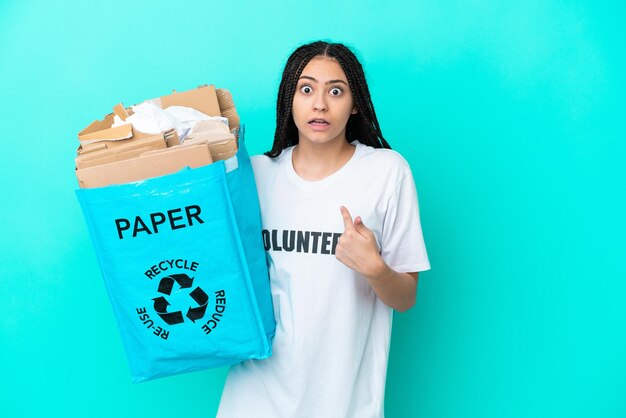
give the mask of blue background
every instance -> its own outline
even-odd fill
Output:
[[[409,312],[395,315],[386,397],[387,417],[626,417],[626,331],[624,218],[626,133],[625,77],[626,3],[615,1],[482,1],[312,2],[102,2],[0,1],[0,83],[2,128],[0,229],[0,417],[214,417],[227,369],[212,370],[131,385],[123,349],[76,196],[73,160],[78,142],[75,134],[119,102],[127,104],[208,83],[230,89],[247,129],[247,142],[252,155],[269,149],[273,135],[275,95],[284,62],[296,45],[319,38],[341,41],[355,48],[364,65],[385,137],[411,163],[419,193],[423,226],[433,270],[420,276],[417,306]]]

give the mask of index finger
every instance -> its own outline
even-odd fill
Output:
[[[347,208],[343,206],[340,206],[340,209],[342,216],[344,224],[344,227],[347,231],[347,229],[354,228],[354,226],[352,218]]]

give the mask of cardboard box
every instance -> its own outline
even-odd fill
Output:
[[[186,167],[197,168],[213,162],[208,144],[200,144],[196,145],[181,145],[161,150],[145,152],[138,157],[75,170],[80,188],[102,187],[114,184],[121,184],[164,175],[174,173]]]

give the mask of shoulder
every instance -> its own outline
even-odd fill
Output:
[[[267,156],[263,154],[250,156],[250,160],[252,165],[255,170],[268,170],[277,167],[284,161],[286,152],[284,150],[278,157],[272,158]]]
[[[278,172],[279,168],[283,166],[285,162],[290,161],[288,155],[290,155],[289,149],[285,149],[278,157],[272,158],[262,154],[258,155],[254,155],[250,157],[251,164],[256,178],[259,179],[266,179]]]
[[[265,169],[266,167],[270,166],[272,162],[271,158],[263,154],[259,154],[261,155],[254,155],[250,157],[250,160],[254,171]]]
[[[406,175],[411,173],[411,169],[409,164],[405,158],[398,152],[390,149],[375,148],[356,142],[357,149],[360,154],[359,160],[362,165],[381,174],[385,173],[396,178],[400,179]]]

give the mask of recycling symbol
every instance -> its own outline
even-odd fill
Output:
[[[197,287],[188,294],[198,306],[193,307],[189,306],[186,316],[193,322],[202,318],[205,314],[209,297],[200,287]],[[190,277],[185,274],[172,274],[172,275],[164,277],[159,281],[158,292],[165,295],[170,296],[175,282],[179,285],[180,289],[192,288],[194,278]],[[179,311],[168,312],[168,307],[170,304],[164,296],[153,298],[154,304],[154,309],[157,313],[167,324],[172,325],[183,323],[184,321],[183,313]]]

